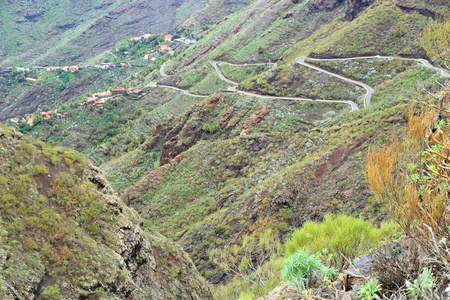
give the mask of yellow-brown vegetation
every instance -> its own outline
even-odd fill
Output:
[[[368,182],[377,199],[388,211],[391,217],[399,223],[407,235],[415,238],[424,248],[431,262],[438,272],[448,271],[450,266],[450,253],[449,249],[450,229],[449,187],[450,181],[450,126],[448,105],[450,98],[448,92],[444,91],[438,104],[427,103],[424,108],[413,108],[410,112],[406,136],[402,139],[393,137],[389,144],[377,149],[370,149],[367,160],[367,168]]]

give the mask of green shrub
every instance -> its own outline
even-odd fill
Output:
[[[215,285],[212,289],[214,295],[214,299],[257,299],[274,289],[280,282],[281,272],[283,268],[284,259],[274,254],[270,259],[270,261],[258,267],[257,270],[248,274],[243,274],[243,276],[235,276],[225,285]],[[207,270],[205,277],[214,275],[216,273],[212,272],[209,275]]]
[[[126,270],[123,270],[119,275],[118,277],[120,281],[124,281],[128,276],[128,274]]]
[[[52,155],[51,157],[51,161],[53,165],[59,165],[61,162],[61,157],[60,157],[56,155]]]
[[[47,167],[46,166],[37,164],[37,165],[34,166],[34,175],[37,176],[43,174],[48,174],[49,171]]]
[[[95,292],[95,296],[99,298],[100,299],[106,299],[107,297],[108,296],[106,291],[101,287],[100,287],[98,288],[97,288]]]
[[[433,298],[433,294],[432,290],[434,283],[435,280],[432,274],[430,269],[424,269],[423,271],[409,288],[408,295],[414,298],[415,299],[429,299]]]
[[[362,254],[366,251],[374,247],[378,244],[385,238],[392,238],[398,230],[395,224],[391,222],[387,223],[382,223],[381,228],[377,228],[369,222],[362,219],[344,215],[327,215],[322,223],[318,223],[310,221],[306,222],[300,229],[296,230],[286,245],[286,257],[291,255],[301,248],[304,248],[314,253],[321,251],[323,249],[328,249],[336,257],[335,265],[342,268],[346,262],[343,256],[351,260]]]
[[[282,277],[293,287],[301,291],[311,287],[315,287],[322,283],[325,278],[331,278],[337,275],[338,271],[336,269],[325,266],[320,259],[320,254],[312,254],[304,249],[299,249],[285,260],[285,266],[282,272]]]
[[[375,294],[381,290],[381,286],[378,281],[377,279],[372,279],[362,286],[361,285],[361,289],[358,293],[358,299],[370,300],[375,299],[379,299],[379,295]]]
[[[177,277],[179,275],[180,271],[180,269],[175,265],[173,265],[170,269],[169,271],[172,277]]]
[[[212,124],[205,123],[202,128],[205,131],[209,133],[213,133],[219,130],[220,128],[220,126],[219,125],[215,123],[210,123]]]
[[[58,285],[56,283],[55,285],[51,285],[46,288],[43,292],[42,295],[42,299],[55,300],[63,299],[61,297],[61,291]]]

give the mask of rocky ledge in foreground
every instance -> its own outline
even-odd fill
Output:
[[[114,195],[109,184],[94,167],[88,164],[84,157],[75,151],[63,148],[53,148],[41,142],[26,138],[16,131],[0,126],[0,299],[18,299],[213,299],[207,283],[199,274],[188,255],[177,245],[166,240],[150,229],[148,224]]]

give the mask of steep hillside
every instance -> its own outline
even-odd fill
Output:
[[[368,147],[382,143],[392,133],[402,136],[407,118],[408,102],[422,87],[431,92],[438,92],[440,88],[436,81],[444,84],[449,80],[439,72],[414,61],[405,61],[390,58],[343,61],[309,61],[328,70],[366,83],[374,88],[373,106],[348,115],[345,108],[314,104],[291,104],[281,101],[253,99],[250,105],[236,96],[212,97],[180,118],[175,118],[157,129],[147,143],[134,152],[103,166],[112,182],[121,189],[133,187],[121,196],[152,221],[155,227],[181,243],[207,278],[214,283],[227,282],[235,273],[244,272],[235,265],[235,269],[219,268],[213,258],[218,248],[223,250],[222,254],[232,251],[236,257],[242,258],[244,253],[252,252],[252,267],[264,263],[270,249],[247,244],[247,238],[262,239],[269,230],[275,244],[289,234],[289,230],[310,219],[319,220],[328,212],[343,212],[381,221],[385,216],[371,196],[363,172],[365,157]],[[240,88],[257,91],[262,94],[295,95],[296,91],[313,94],[315,87],[323,93],[322,82],[311,70],[298,67],[293,59],[312,53],[325,56],[402,55],[420,58],[425,55],[418,42],[418,38],[429,19],[418,11],[405,11],[397,5],[385,2],[374,5],[346,20],[345,14],[285,51],[286,60],[279,62],[277,67],[262,68],[246,71],[247,66],[223,68],[228,77],[242,82]],[[199,44],[168,62],[167,68],[174,76],[163,79],[165,83],[183,86],[183,81],[191,80],[187,88],[196,86],[195,79],[204,80],[206,74],[214,71],[208,61],[215,58],[234,61],[224,50],[229,49],[231,55],[236,55],[245,48],[244,44],[234,43],[239,37],[233,31],[240,15],[234,15],[214,29]],[[395,29],[405,27],[407,31],[398,35]],[[253,56],[243,55],[248,63],[254,61]],[[379,26],[387,26],[381,39]],[[217,34],[223,34],[224,42],[220,42]],[[263,46],[261,52],[251,52],[267,55]],[[308,8],[319,2],[309,1]],[[142,170],[139,165],[150,161]],[[344,91],[347,86],[335,84]],[[335,90],[327,96],[338,95]],[[299,3],[296,9],[300,9],[304,3]],[[383,47],[376,46],[380,39]]]
[[[0,118],[17,116],[10,111],[36,114],[35,126],[15,125],[28,134],[56,145],[71,147],[84,153],[100,167],[122,201],[137,210],[147,227],[160,232],[181,245],[191,256],[196,267],[215,286],[216,298],[242,298],[239,292],[261,285],[255,297],[279,279],[280,267],[272,269],[270,257],[281,258],[284,244],[295,228],[310,220],[320,221],[328,213],[341,213],[361,217],[378,224],[388,215],[374,199],[366,181],[364,170],[367,150],[382,144],[393,135],[404,136],[411,101],[425,94],[439,97],[442,86],[449,83],[449,76],[420,58],[430,59],[419,42],[424,28],[439,16],[448,14],[448,5],[442,1],[420,0],[373,1],[333,0],[281,0],[231,1],[213,0],[197,8],[195,1],[179,3],[178,19],[188,19],[178,30],[198,39],[196,43],[184,45],[174,41],[167,41],[173,52],[161,50],[162,37],[142,42],[124,40],[110,49],[117,60],[130,62],[133,68],[48,74],[33,70],[4,76]],[[101,109],[79,104],[88,93],[119,86],[130,88],[120,96],[107,99]],[[37,116],[45,103],[49,109],[68,113],[65,117],[44,119]],[[269,284],[261,283],[258,271],[268,268],[273,279]],[[112,62],[112,57],[96,56],[92,61]],[[144,61],[143,55],[156,55],[155,61]],[[24,77],[35,75],[39,79],[34,82]],[[169,273],[176,273],[178,266],[169,268]],[[190,17],[189,12],[198,9],[198,13]]]
[[[214,283],[225,282],[230,274],[215,267],[209,254],[215,249],[226,247],[239,247],[238,253],[248,251],[242,245],[244,236],[258,237],[269,229],[280,240],[293,228],[310,219],[320,219],[328,212],[343,212],[373,218],[383,218],[382,214],[371,200],[363,172],[364,158],[368,147],[380,143],[394,131],[401,136],[406,119],[408,95],[415,93],[414,82],[426,74],[413,68],[393,78],[392,82],[380,84],[378,88],[383,95],[376,105],[360,112],[347,113],[349,108],[315,103],[304,104],[252,99],[250,103],[234,96],[216,97],[209,99],[180,118],[169,121],[155,131],[152,137],[135,154],[103,166],[110,180],[122,190],[133,182],[139,182],[122,197],[125,201],[138,209],[143,216],[149,218],[157,229],[180,242],[191,255],[203,274]],[[426,85],[430,91],[439,90],[439,85],[432,82],[440,77],[435,71],[427,74]],[[150,163],[148,169],[162,165],[146,175],[146,171],[133,172],[146,160],[157,164]],[[263,259],[264,247],[254,251],[256,266]],[[395,91],[391,90],[392,85],[400,87]]]
[[[166,72],[172,75],[170,84],[197,91],[206,86],[218,92],[221,88],[209,63],[212,59],[231,63],[278,62],[280,68],[262,76],[269,85],[276,85],[277,78],[287,78],[283,84],[289,86],[289,76],[282,76],[291,70],[300,68],[293,63],[295,59],[303,56],[322,57],[348,57],[372,55],[399,55],[419,58],[427,56],[418,41],[419,36],[431,18],[426,16],[415,10],[406,11],[394,3],[383,1],[373,3],[369,1],[356,4],[352,1],[303,1],[296,3],[287,0],[270,2],[264,1],[256,1],[240,12],[232,15],[207,31],[196,45],[187,49],[166,64]],[[317,87],[321,92],[314,92],[314,87],[306,86],[297,91],[304,95],[312,91],[312,97],[328,96],[327,89]],[[268,92],[269,86],[258,89],[247,84],[244,88]],[[305,78],[304,69],[290,74]],[[301,86],[303,79],[293,83],[296,87]],[[353,93],[347,89],[344,93],[348,95]],[[332,89],[331,93],[337,92]]]
[[[75,73],[60,71],[55,71],[49,72],[42,70],[18,71],[14,71],[8,74],[0,75],[0,121],[5,122],[9,118],[32,113],[46,106],[50,106],[54,107],[57,104],[69,103],[83,95],[91,95],[96,92],[114,88],[121,86],[137,69],[131,68],[109,68],[108,70],[91,68],[78,71]],[[37,81],[27,81],[26,78],[31,78]]]
[[[149,90],[148,94],[138,99],[121,97],[109,100],[101,110],[90,106],[70,105],[62,106],[61,111],[69,114],[62,119],[54,118],[50,120],[43,120],[30,128],[21,126],[23,130],[34,137],[43,139],[52,144],[73,148],[86,154],[93,163],[100,165],[110,160],[121,156],[138,148],[154,130],[158,124],[165,122],[170,116],[182,114],[199,101],[195,98],[187,96],[180,96],[178,91],[163,90]]]
[[[2,39],[0,46],[0,67],[30,65],[52,65],[77,64],[114,46],[118,41],[151,32],[163,33],[172,32],[187,19],[203,9],[208,2],[194,0],[182,1],[178,0],[162,1],[158,0],[150,1],[139,0],[127,1],[123,0],[117,1],[90,0],[74,1],[47,1],[39,0],[37,1],[1,1],[0,6],[0,32]],[[219,17],[231,11],[229,1],[223,1],[223,11],[218,12]],[[236,1],[232,3],[243,3],[244,1]]]
[[[167,241],[155,232],[146,228],[145,224],[136,212],[126,206],[113,194],[113,190],[97,169],[89,165],[83,156],[69,149],[48,147],[45,143],[27,138],[15,130],[10,130],[0,125],[0,206],[2,213],[0,217],[0,295],[2,299],[110,299],[114,298],[127,299],[212,299],[207,284],[199,275],[188,256],[175,244]]]

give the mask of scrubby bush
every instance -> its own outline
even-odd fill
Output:
[[[368,222],[362,219],[344,215],[326,215],[322,223],[317,223],[312,221],[306,222],[300,229],[296,230],[286,245],[286,258],[299,250],[297,249],[304,248],[314,253],[321,251],[323,249],[328,249],[335,258],[334,264],[339,267],[343,267],[346,263],[346,259],[353,259],[380,243],[385,238],[392,238],[398,230],[394,223],[382,223],[380,229]]]
[[[37,165],[34,166],[34,175],[37,176],[43,174],[48,174],[49,171],[47,167],[46,166],[37,164]]]
[[[43,292],[42,295],[42,299],[51,300],[57,300],[61,299],[61,291],[58,285],[56,283],[55,285],[51,285],[46,288]]]
[[[119,275],[118,277],[120,281],[125,281],[128,276],[128,272],[125,270],[123,270]]]
[[[213,133],[219,130],[220,128],[220,126],[218,124],[214,123],[211,124],[205,123],[202,128],[205,131],[209,133]]]
[[[285,260],[285,266],[282,272],[282,277],[292,286],[301,291],[309,288],[318,286],[323,282],[325,278],[331,278],[337,275],[339,273],[336,269],[325,266],[321,260],[319,254],[312,254],[304,249],[299,249]]]
[[[408,239],[398,242],[394,242],[383,245],[377,248],[373,256],[374,259],[377,263],[373,265],[373,270],[383,290],[383,295],[390,297],[391,295],[391,291],[394,292],[400,287],[404,285],[406,280],[412,282],[419,275],[422,265],[417,242],[412,239]],[[407,252],[403,250],[407,248]]]

